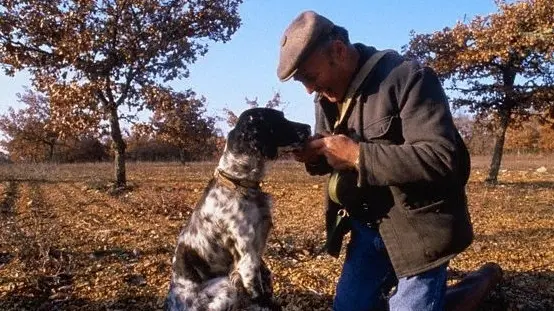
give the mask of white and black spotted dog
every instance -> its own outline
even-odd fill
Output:
[[[271,273],[262,261],[262,256],[272,224],[270,196],[260,190],[260,183],[264,178],[267,160],[276,159],[280,148],[301,148],[310,135],[310,126],[286,120],[282,112],[266,108],[252,108],[241,114],[235,127],[228,135],[225,149],[213,177],[207,186],[191,217],[179,235],[173,263],[172,278],[166,306],[170,311],[231,310],[273,310],[278,309],[272,298]]]

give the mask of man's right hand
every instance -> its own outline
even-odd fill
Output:
[[[325,137],[330,136],[331,134],[327,132],[322,132],[324,133],[318,133],[314,135],[309,138],[308,139],[303,149],[296,151],[293,152],[295,160],[300,162],[307,163],[312,163],[317,161],[319,157],[319,154],[317,153],[318,149],[314,148],[309,148],[310,142]]]

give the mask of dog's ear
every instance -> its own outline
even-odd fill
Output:
[[[277,158],[278,153],[277,146],[274,140],[272,129],[266,124],[258,122],[253,127],[251,123],[246,126],[238,126],[230,131],[227,137],[227,148],[232,152],[238,154],[252,154],[257,153],[264,157],[272,160]]]
[[[244,136],[244,132],[237,128],[234,128],[228,133],[226,146],[229,151],[235,154],[241,154],[251,152],[251,148],[250,143],[246,140]]]
[[[257,149],[261,151],[263,157],[273,160],[277,158],[278,154],[278,151],[277,146],[273,140],[257,140],[257,145],[258,143]]]
[[[277,142],[275,141],[274,124],[266,119],[261,118],[258,120],[256,120],[254,130],[250,132],[252,134],[251,141],[254,145],[254,149],[259,152],[260,152],[263,157],[272,160],[276,159],[278,155]]]

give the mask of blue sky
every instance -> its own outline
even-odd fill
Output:
[[[455,24],[456,21],[469,20],[476,15],[484,15],[497,11],[493,0],[417,0],[405,1],[395,0],[369,1],[321,1],[283,0],[279,1],[245,0],[240,9],[242,25],[228,43],[211,43],[209,53],[190,67],[191,74],[189,79],[171,82],[171,86],[177,90],[191,89],[207,98],[209,115],[223,115],[223,108],[228,108],[238,113],[247,108],[245,97],[252,99],[257,98],[259,103],[263,103],[270,99],[275,92],[280,92],[283,100],[288,103],[284,110],[287,117],[294,120],[313,124],[313,99],[305,91],[301,84],[293,81],[282,83],[276,77],[279,41],[284,30],[293,18],[306,9],[314,10],[349,30],[351,40],[374,46],[379,49],[399,49],[409,41],[409,34],[411,30],[421,33],[430,33]],[[28,76],[23,73],[17,74],[15,78],[5,76],[0,72],[0,113],[4,113],[9,106],[18,107],[16,94],[23,92],[23,86],[29,84]],[[221,122],[220,127],[226,132],[226,125]]]

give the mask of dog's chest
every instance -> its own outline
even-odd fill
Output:
[[[221,221],[226,222],[232,218],[235,220],[254,223],[267,216],[271,211],[270,197],[266,194],[258,190],[249,190],[241,192],[221,186],[215,185],[208,193],[203,203],[197,211],[205,217],[213,217]]]
[[[199,251],[199,255],[205,259],[214,272],[228,270],[239,255],[236,248],[237,244],[249,244],[259,251],[264,247],[266,235],[261,233],[266,232],[268,227],[271,227],[271,201],[268,195],[260,191],[253,191],[249,193],[241,193],[225,187],[214,185],[207,193],[194,212],[180,240]]]

